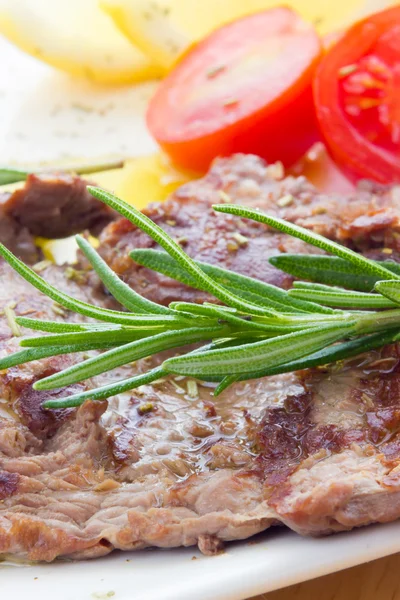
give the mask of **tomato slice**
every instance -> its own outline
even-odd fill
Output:
[[[314,29],[289,8],[274,8],[242,18],[218,29],[188,51],[160,85],[148,108],[147,121],[150,132],[174,161],[185,168],[204,171],[217,155],[225,156],[237,152],[256,153],[272,162],[280,159],[287,166],[295,162],[317,138],[317,128],[312,99],[312,80],[321,52],[320,42]]]
[[[354,180],[369,178],[382,183],[400,182],[400,5],[371,16],[353,26],[328,52],[318,67],[314,83],[314,97],[318,121],[323,138],[335,162]]]

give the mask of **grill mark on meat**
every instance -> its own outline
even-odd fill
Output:
[[[104,555],[116,548],[127,550],[150,546],[171,547],[198,543],[204,552],[221,547],[222,541],[245,538],[281,521],[302,534],[320,534],[399,517],[400,507],[396,499],[400,485],[398,425],[399,348],[394,346],[330,367],[237,384],[212,402],[211,388],[198,384],[198,399],[187,395],[186,379],[142,387],[131,396],[119,396],[108,403],[89,402],[77,410],[54,417],[39,408],[45,394],[31,391],[31,382],[68,364],[68,358],[56,357],[13,369],[0,376],[0,398],[7,399],[5,414],[0,403],[0,470],[20,478],[14,493],[0,501],[0,552],[9,552],[37,560],[52,560],[58,556],[86,559]],[[217,161],[205,179],[182,186],[165,204],[152,205],[146,213],[177,238],[191,255],[288,288],[292,280],[269,266],[265,257],[277,252],[310,251],[308,246],[252,222],[212,213],[209,205],[220,201],[219,190],[229,194],[233,201],[253,205],[379,257],[389,258],[377,248],[383,244],[394,250],[390,258],[398,257],[398,189],[369,186],[349,196],[321,195],[303,178],[281,178],[278,172],[251,155]],[[102,235],[100,252],[130,285],[148,297],[165,303],[176,298],[199,302],[207,296],[135,266],[127,255],[130,248],[151,245],[150,240],[123,218],[109,225]],[[52,305],[0,262],[0,272],[10,284],[0,291],[0,302],[16,302],[15,313],[62,320],[81,319],[66,311],[64,315],[53,314]],[[80,283],[65,278],[63,268],[52,266],[40,273],[52,283],[79,298],[105,306],[116,307],[82,258]],[[130,376],[160,361],[143,361],[86,384],[88,386]],[[0,325],[0,352],[11,352],[18,346],[3,319]],[[247,237],[247,244],[227,247],[236,231]],[[285,193],[293,194],[293,204],[282,209],[276,202]],[[149,413],[140,409],[150,401],[154,408]]]
[[[349,428],[344,426],[343,412],[338,422],[326,424],[317,423],[312,413],[316,405],[315,395],[318,390],[318,380],[321,376],[321,370],[309,371],[306,380],[306,388],[313,390],[295,397],[287,397],[282,408],[268,409],[261,424],[259,439],[261,450],[259,457],[268,486],[284,482],[304,460],[322,450],[326,451],[328,455],[339,452],[356,444],[366,445],[372,444],[390,460],[400,457],[400,423],[399,394],[400,388],[398,346],[393,345],[376,352],[344,363],[340,373],[332,373],[331,369],[327,369],[328,379],[333,378],[333,388],[337,387],[334,378],[351,369],[354,377],[356,362],[360,363],[363,369],[353,383],[354,387],[348,386],[347,393],[350,397],[356,396],[356,405],[361,417],[357,417],[358,426],[351,419]],[[278,496],[282,497],[282,489]],[[321,377],[326,380],[326,374]],[[342,399],[343,405],[347,401]]]
[[[76,393],[83,390],[83,386],[71,386],[66,390],[55,392],[39,392],[34,390],[30,387],[25,388],[18,398],[19,413],[23,422],[27,425],[31,432],[39,438],[43,436],[50,437],[59,428],[60,424],[66,420],[70,416],[74,409],[62,409],[49,411],[42,408],[42,403],[47,400],[56,399],[59,397],[64,397],[66,393]]]
[[[13,495],[17,490],[20,477],[17,473],[8,473],[10,472],[0,470],[0,501],[5,499]]]
[[[311,429],[307,432],[304,447],[305,447],[304,456],[305,457],[315,454],[322,449],[324,449],[330,454],[339,452],[344,449],[349,447],[354,443],[360,444],[365,439],[362,431],[356,429],[346,430],[342,430],[336,425],[326,425]]]
[[[266,481],[270,485],[277,485],[284,482],[287,478],[296,468],[304,458],[303,440],[310,428],[310,407],[313,395],[306,392],[296,396],[291,396],[286,398],[282,407],[267,410],[265,417],[262,421],[259,436],[259,458]]]
[[[324,450],[329,454],[339,452],[355,442],[360,443],[364,441],[364,433],[360,430],[343,430],[334,424],[316,426],[311,419],[312,394],[308,392],[296,397],[287,397],[282,408],[268,410],[261,424],[259,436],[259,449],[258,464],[261,468],[261,473],[268,487],[282,485],[306,458]],[[282,488],[279,492],[279,497],[283,496]],[[276,492],[270,500],[276,499]]]

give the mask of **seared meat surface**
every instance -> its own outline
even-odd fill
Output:
[[[61,555],[77,558],[102,556],[117,548],[125,550],[154,546],[167,547],[196,544],[205,552],[219,551],[223,541],[246,538],[280,522],[303,534],[323,534],[400,517],[400,407],[400,350],[394,345],[336,365],[237,384],[215,400],[210,385],[188,386],[187,378],[170,378],[103,402],[89,402],[77,410],[45,412],[40,407],[46,394],[32,391],[31,382],[78,359],[58,357],[7,370],[0,375],[0,551],[47,562]],[[350,196],[323,196],[302,178],[284,178],[276,166],[267,167],[258,159],[247,155],[218,161],[204,179],[183,186],[164,204],[152,205],[146,212],[182,243],[191,255],[288,288],[292,280],[267,264],[268,257],[279,252],[310,251],[304,244],[257,224],[212,212],[210,205],[228,194],[232,201],[257,206],[381,258],[398,256],[398,189],[380,189],[370,186]],[[110,224],[101,235],[100,252],[124,280],[147,297],[164,302],[179,298],[200,301],[206,296],[135,265],[127,255],[130,248],[152,246],[151,240],[122,218]],[[8,282],[0,291],[0,309],[11,302],[17,314],[70,320],[78,317],[55,307],[1,263],[0,280]],[[40,274],[75,296],[106,306],[111,302],[83,260],[72,279],[61,267],[50,266]],[[148,369],[158,358],[140,362],[81,385],[87,388],[106,379],[118,379]],[[0,330],[1,353],[14,351],[18,342],[3,319]]]
[[[213,211],[212,205],[228,201],[253,207],[295,223],[344,244],[348,244],[361,251],[377,248],[376,258],[380,257],[382,247],[393,249],[395,258],[400,247],[399,229],[400,199],[400,187],[381,188],[365,183],[362,189],[350,195],[321,194],[303,177],[284,177],[281,169],[276,165],[267,166],[253,155],[239,155],[233,158],[218,160],[201,182],[193,181],[181,187],[164,204],[151,204],[144,212],[182,245],[187,253],[198,260],[215,264],[284,288],[290,287],[293,278],[269,265],[268,258],[279,253],[308,252],[317,253],[316,249],[296,239],[271,230],[262,224]],[[209,298],[202,292],[196,292],[164,276],[138,266],[128,256],[130,249],[140,247],[154,247],[155,243],[128,221],[121,219],[110,224],[101,235],[100,253],[112,268],[134,289],[152,300],[165,304],[175,300],[202,301]],[[390,255],[383,253],[383,259]]]

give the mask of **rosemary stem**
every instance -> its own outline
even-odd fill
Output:
[[[346,322],[354,320],[354,313],[338,311],[338,314],[323,314],[313,313],[306,315],[291,315],[282,313],[273,318],[266,317],[252,316],[252,320],[258,323],[262,323],[266,325],[281,325],[286,324],[291,326],[300,325],[309,326],[310,323],[317,325],[319,324],[332,323],[332,324]]]
[[[87,162],[43,166],[38,168],[26,170],[18,168],[6,167],[0,168],[0,186],[25,181],[28,176],[33,173],[37,174],[44,173],[70,172],[78,174],[90,174],[115,169],[122,168],[124,164],[124,160],[120,159],[113,159],[96,162],[85,161]]]
[[[374,333],[379,331],[383,331],[390,328],[400,327],[400,309],[394,309],[392,310],[386,310],[382,312],[373,312],[360,315],[357,320],[357,327],[356,325],[357,334]]]

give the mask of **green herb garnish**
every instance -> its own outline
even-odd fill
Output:
[[[288,291],[213,265],[192,260],[178,244],[144,214],[104,190],[88,187],[90,193],[128,219],[160,245],[165,250],[133,249],[130,257],[138,263],[212,295],[223,304],[174,302],[167,308],[143,298],[120,280],[84,238],[77,236],[79,246],[107,289],[127,311],[119,311],[102,308],[75,299],[53,287],[0,244],[0,254],[22,277],[62,307],[96,320],[80,324],[16,317],[12,319],[14,324],[50,334],[21,339],[21,350],[0,360],[0,369],[55,355],[102,350],[60,372],[36,381],[34,389],[49,390],[70,385],[168,349],[183,348],[188,344],[208,342],[194,351],[167,359],[159,366],[147,372],[91,390],[44,402],[44,408],[62,408],[78,406],[88,399],[100,400],[161,379],[171,373],[191,377],[189,395],[195,397],[195,379],[217,383],[216,396],[234,382],[324,365],[400,340],[400,266],[395,263],[373,261],[310,231],[250,208],[229,204],[215,205],[214,210],[258,221],[334,255],[280,255],[269,260],[275,266],[302,278]]]

